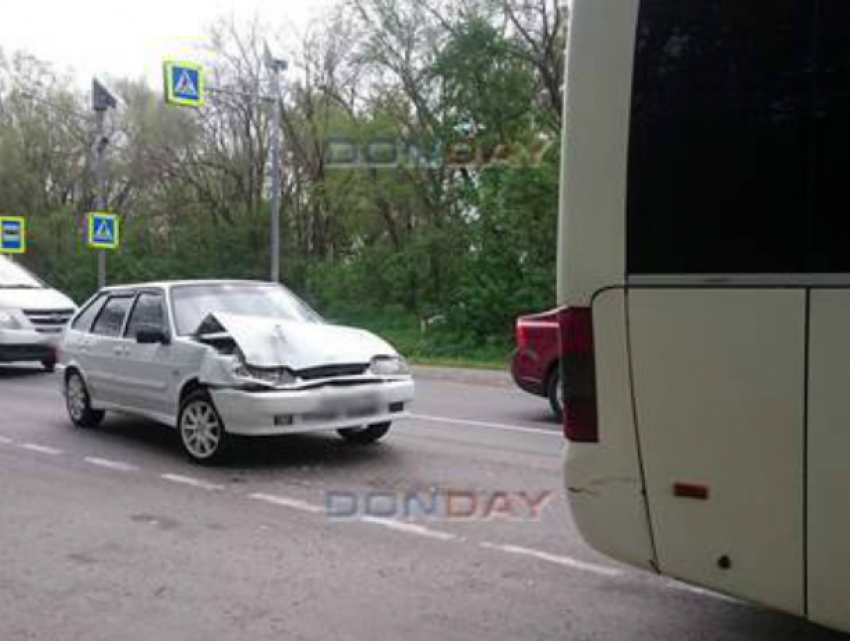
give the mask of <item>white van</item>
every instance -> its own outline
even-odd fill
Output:
[[[0,363],[23,361],[41,362],[48,371],[52,371],[56,362],[55,346],[66,324],[76,310],[74,302],[63,294],[51,288],[22,267],[6,257],[0,255]]]
[[[565,390],[566,486],[577,526],[594,547],[625,562],[792,613],[846,631],[850,626],[850,448],[850,3],[833,0],[572,0],[568,53],[558,279]]]

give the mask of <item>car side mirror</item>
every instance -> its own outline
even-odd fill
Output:
[[[139,344],[156,344],[169,345],[171,341],[169,334],[161,328],[150,326],[148,327],[140,327],[136,334],[136,342]]]

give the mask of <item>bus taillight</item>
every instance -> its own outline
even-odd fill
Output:
[[[591,308],[565,307],[558,312],[561,359],[561,379],[563,387],[563,427],[566,438],[571,441],[587,443],[598,442],[598,429],[593,326]]]

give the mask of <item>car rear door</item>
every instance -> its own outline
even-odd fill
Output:
[[[128,384],[124,362],[124,354],[128,341],[122,337],[124,326],[135,296],[133,292],[112,293],[92,326],[89,344],[86,350],[88,365],[86,372],[87,382],[92,394],[97,400],[124,408],[131,407]]]

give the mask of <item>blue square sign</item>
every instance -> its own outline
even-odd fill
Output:
[[[98,212],[89,213],[88,222],[88,244],[90,248],[114,250],[118,249],[120,242],[120,224],[117,215]]]
[[[198,107],[204,105],[204,79],[202,66],[186,62],[167,61],[164,65],[165,91],[166,102],[173,105]]]
[[[17,254],[25,253],[26,249],[26,222],[24,218],[20,217],[0,217],[0,253]]]

